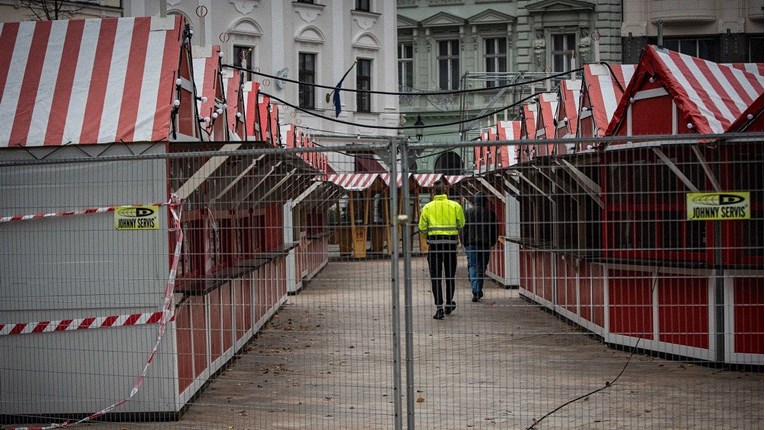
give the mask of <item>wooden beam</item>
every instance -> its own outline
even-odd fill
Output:
[[[711,169],[702,153],[697,145],[692,145],[691,147],[700,163],[707,176],[708,180],[712,183],[713,188],[718,192],[722,191],[718,181],[714,173]]]
[[[186,199],[221,165],[228,159],[228,156],[213,156],[204,163],[184,184],[179,187],[175,194],[182,199]],[[233,151],[239,148],[242,144],[238,143],[236,144],[227,144],[221,147],[220,151]]]
[[[663,152],[660,148],[652,148],[653,151],[676,176],[685,184],[687,188],[693,192],[698,192],[698,189],[690,180]]]
[[[523,180],[528,183],[531,187],[538,191],[541,195],[545,197],[551,201],[553,201],[553,199],[549,196],[547,192],[544,191],[531,180],[525,176],[525,175],[520,172],[518,172],[518,176]]]
[[[601,192],[601,188],[585,174],[564,159],[555,159],[564,169],[591,198],[598,204],[601,209],[605,209],[605,204],[600,196]]]

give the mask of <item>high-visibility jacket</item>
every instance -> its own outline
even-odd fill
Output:
[[[429,238],[429,243],[433,243],[434,239],[445,243],[457,243],[459,230],[464,226],[465,222],[464,214],[461,205],[455,201],[449,200],[445,194],[435,195],[434,200],[428,203],[423,207],[418,226],[420,231],[426,234]]]

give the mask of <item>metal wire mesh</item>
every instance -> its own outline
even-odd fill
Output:
[[[476,192],[485,192],[499,220],[499,237],[492,251],[483,298],[473,302],[464,248],[458,247],[454,312],[437,321],[427,259],[427,243],[416,227],[422,206],[431,199],[432,186],[413,176],[401,181],[408,188],[392,190],[395,176],[376,175],[369,183],[333,181],[315,168],[311,157],[348,158],[341,150],[272,148],[253,143],[238,146],[182,144],[118,145],[96,152],[78,147],[3,151],[0,172],[2,217],[52,214],[0,222],[0,243],[6,251],[0,274],[0,416],[8,427],[74,422],[116,404],[107,413],[81,425],[94,428],[528,428],[762,428],[763,154],[761,143],[664,144],[584,151],[571,157],[537,157],[517,166],[446,178],[450,196],[468,209]],[[716,191],[748,193],[749,220],[687,220],[687,193]],[[157,208],[157,229],[120,229],[118,211],[127,207]],[[433,146],[424,151],[401,146],[398,156],[423,157],[453,149],[454,145]],[[379,145],[359,148],[390,168],[390,151]],[[163,333],[163,290],[170,279],[173,310]]]

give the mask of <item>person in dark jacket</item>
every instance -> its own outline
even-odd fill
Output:
[[[462,234],[462,243],[466,252],[473,303],[479,301],[483,296],[483,286],[486,269],[488,265],[491,249],[498,239],[498,227],[495,213],[489,208],[487,196],[483,192],[479,192],[474,195],[473,207],[465,211],[465,224]]]

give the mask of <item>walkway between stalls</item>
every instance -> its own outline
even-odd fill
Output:
[[[726,428],[732,422],[762,423],[763,409],[762,398],[763,376],[761,372],[728,371],[652,357],[611,349],[599,341],[520,297],[517,290],[505,289],[489,281],[482,302],[471,303],[464,254],[460,252],[457,277],[456,311],[441,321],[434,321],[426,258],[416,257],[412,262],[416,429],[490,428],[495,429],[525,429],[554,408],[615,380],[629,359],[629,365],[615,384],[548,417],[535,428]],[[296,295],[291,296],[279,312],[246,347],[239,359],[217,376],[189,408],[179,422],[91,424],[85,427],[108,429],[168,428],[187,429],[393,429],[392,414],[371,412],[381,403],[393,407],[390,395],[392,384],[390,337],[390,260],[330,262],[325,269]],[[370,363],[378,368],[382,378],[368,373]],[[406,426],[406,399],[402,400],[404,429]],[[369,303],[370,291],[380,300]],[[405,375],[402,364],[402,383],[405,387]]]

